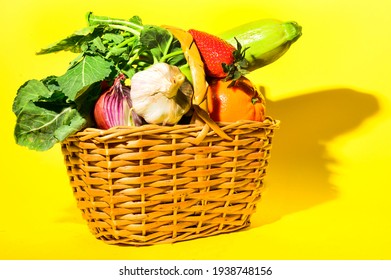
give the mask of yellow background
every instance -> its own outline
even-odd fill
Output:
[[[6,1],[2,0],[1,33],[1,129],[0,255],[0,259],[391,259],[391,183],[390,179],[391,139],[391,51],[391,2],[387,0],[331,0],[307,1],[285,0],[263,1],[259,0],[223,1],[198,0],[194,1],[140,1],[88,1],[72,0],[50,1],[40,0]],[[36,57],[35,52],[85,26],[84,16],[88,10],[96,14],[124,18],[139,15],[145,23],[175,25],[186,29],[194,28],[217,34],[236,25],[257,19],[272,17],[284,20],[295,20],[303,26],[303,36],[280,60],[250,74],[254,82],[267,88],[268,113],[281,121],[281,128],[276,135],[266,182],[267,189],[252,220],[251,228],[239,232],[167,245],[158,245],[140,248],[111,246],[95,239],[82,219],[68,183],[59,146],[47,152],[37,152],[15,145],[13,137],[15,118],[11,110],[12,102],[18,87],[27,80],[34,78],[40,79],[52,74],[61,75],[74,55],[65,53]]]

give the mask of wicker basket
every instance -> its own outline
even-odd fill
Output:
[[[251,217],[261,196],[263,181],[268,163],[274,131],[278,126],[278,121],[268,118],[263,122],[244,121],[218,125],[234,140],[230,141],[221,138],[207,126],[185,125],[167,126],[147,125],[139,127],[118,127],[107,130],[88,128],[68,138],[61,144],[71,184],[78,206],[95,237],[110,244],[139,245],[149,245],[161,243],[170,243],[235,231],[249,226]]]

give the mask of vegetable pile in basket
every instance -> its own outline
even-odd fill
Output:
[[[86,127],[105,129],[117,126],[138,126],[147,124],[170,125],[196,123],[207,123],[218,132],[217,122],[233,122],[239,120],[264,121],[265,100],[262,95],[245,75],[250,72],[273,62],[286,52],[289,48],[301,35],[301,28],[296,22],[284,22],[277,20],[261,20],[243,25],[217,36],[193,29],[186,31],[177,27],[166,26],[144,25],[139,17],[135,16],[128,20],[99,16],[88,12],[87,18],[88,26],[77,31],[68,37],[40,51],[36,54],[47,54],[62,51],[74,52],[78,55],[70,64],[66,72],[60,76],[50,76],[41,80],[31,79],[19,88],[13,104],[13,110],[17,118],[14,134],[17,144],[36,150],[47,150],[70,135]]]

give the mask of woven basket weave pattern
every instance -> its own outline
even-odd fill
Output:
[[[278,122],[268,119],[264,123],[245,121],[219,126],[234,140],[230,141],[218,137],[208,126],[181,125],[169,126],[146,125],[139,127],[119,127],[107,130],[89,128],[70,137],[61,144],[72,188],[80,209],[92,232],[96,237],[110,244],[145,245],[174,242],[239,230],[249,225],[250,219],[260,198],[266,169],[270,155],[271,141]]]

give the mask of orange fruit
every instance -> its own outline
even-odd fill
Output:
[[[263,121],[265,118],[265,100],[249,79],[242,76],[231,86],[232,81],[225,81],[222,79],[217,79],[210,81],[207,93],[207,102],[209,115],[216,122],[234,122],[240,120],[246,120]]]

